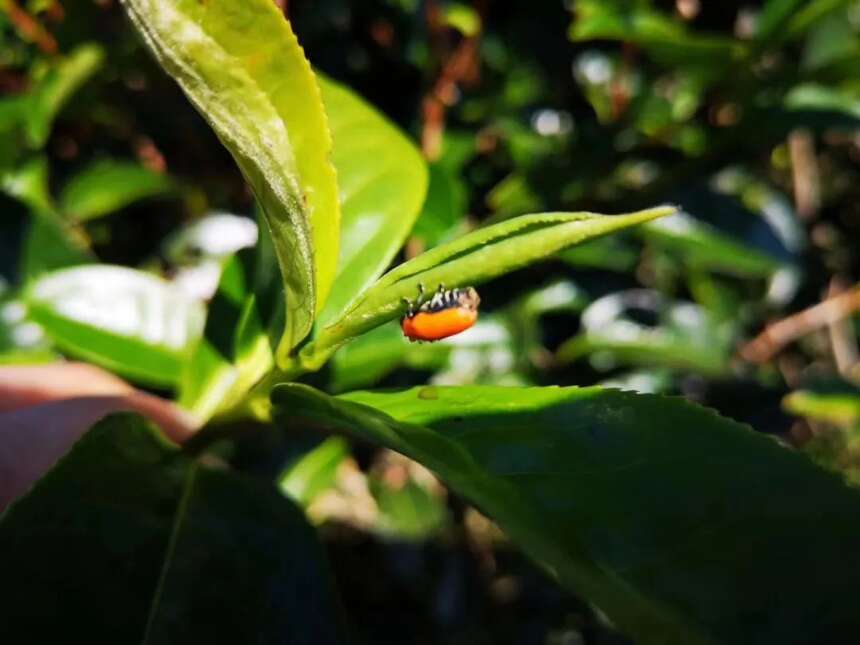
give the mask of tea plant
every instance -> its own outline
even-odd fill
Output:
[[[231,452],[246,436],[275,431],[285,442],[308,431],[343,435],[399,452],[431,469],[449,488],[486,514],[549,575],[599,608],[618,629],[643,643],[838,642],[859,624],[852,592],[860,581],[860,557],[853,545],[860,526],[860,495],[840,477],[769,437],[678,397],[596,387],[428,385],[397,391],[352,389],[381,358],[384,337],[419,291],[479,285],[630,227],[646,225],[645,233],[671,245],[680,229],[658,224],[677,209],[663,205],[617,216],[582,212],[542,212],[500,218],[393,265],[422,211],[430,175],[426,162],[408,137],[348,88],[312,70],[284,15],[268,0],[122,0],[126,12],[160,66],[175,80],[233,157],[258,203],[259,240],[254,245],[235,243],[225,255],[216,292],[206,304],[151,272],[95,262],[77,227],[132,201],[177,190],[172,182],[136,167],[100,163],[68,183],[56,200],[51,195],[39,155],[52,115],[30,111],[22,98],[10,126],[22,158],[5,161],[4,185],[30,204],[42,238],[32,238],[19,298],[48,337],[40,352],[61,352],[99,364],[137,383],[171,390],[202,427],[181,449],[166,442],[155,427],[134,414],[113,415],[98,423],[34,488],[6,511],[0,524],[0,562],[10,597],[0,635],[29,634],[33,643],[71,635],[112,642],[346,642],[325,559],[302,510],[273,485],[271,473],[243,472]],[[335,438],[274,478],[301,503],[345,454]],[[100,59],[95,48],[74,52],[32,92],[58,97]],[[667,359],[654,336],[632,339],[668,362],[720,373],[725,354],[691,345]],[[622,340],[597,324],[561,346],[560,362],[606,347],[623,352]],[[696,61],[734,46],[673,33],[697,79]],[[729,242],[701,234],[697,267],[724,262]],[[638,41],[659,56],[664,30],[645,15]],[[768,258],[746,253],[740,270],[765,273],[774,267]],[[114,184],[118,191],[100,200],[88,199],[87,182]],[[327,393],[314,378],[326,369],[343,380]],[[612,39],[614,13],[598,37]],[[776,8],[765,25],[785,22]],[[424,346],[425,358],[448,347]],[[583,11],[601,12],[596,3],[583,3]]]

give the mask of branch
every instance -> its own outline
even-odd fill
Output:
[[[54,55],[58,50],[57,42],[49,32],[31,15],[19,5],[16,0],[6,0],[1,6],[7,14],[11,24],[23,39],[33,43],[45,54]]]
[[[439,76],[431,89],[424,98],[422,104],[422,150],[426,158],[431,161],[437,159],[441,151],[442,136],[444,132],[447,108],[454,104],[458,97],[458,86],[462,84],[473,84],[477,82],[479,74],[479,62],[478,57],[480,38],[480,31],[477,35],[463,38],[450,56],[443,56],[444,62]],[[434,2],[427,2],[427,20],[429,29],[437,42],[441,40],[439,33],[442,29],[440,11]],[[483,25],[486,8],[486,2],[479,2],[478,11]]]
[[[743,359],[753,363],[764,363],[790,343],[814,331],[842,320],[860,309],[860,284],[848,291],[826,299],[820,303],[768,326],[758,336],[741,348],[740,355]]]

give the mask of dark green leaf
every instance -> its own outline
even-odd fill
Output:
[[[761,13],[758,17],[756,33],[756,37],[759,41],[766,42],[776,37],[781,36],[785,26],[791,18],[797,11],[799,7],[805,4],[809,4],[808,0],[767,0]]]
[[[714,269],[734,275],[747,276],[770,276],[785,263],[785,257],[777,257],[776,253],[770,254],[756,248],[753,243],[747,244],[745,240],[730,235],[716,227],[682,212],[660,221],[652,223],[642,228],[641,233],[647,240],[678,253],[692,266],[702,269]],[[755,242],[764,237],[759,230],[768,227],[765,223],[748,212],[745,227],[749,230],[748,236],[751,242]],[[725,207],[722,212],[726,221],[728,217]]]
[[[710,74],[719,73],[744,55],[744,44],[723,36],[698,34],[686,28],[684,24],[667,16],[643,3],[632,3],[616,0],[580,0],[573,5],[577,16],[569,31],[570,38],[575,41],[600,40],[618,40],[639,45],[659,62],[680,67],[697,66]]]
[[[86,641],[103,643],[252,642],[341,643],[340,630],[322,553],[300,511],[274,489],[231,473],[203,468],[161,439],[139,417],[115,414],[94,427],[27,496],[11,506],[0,521],[0,562],[5,584],[15,591],[5,603],[0,639],[11,643],[25,636],[28,642]]]
[[[467,497],[502,526],[510,538],[563,582],[605,611],[612,621],[642,644],[837,642],[860,627],[852,592],[860,581],[860,558],[854,542],[860,527],[860,493],[790,449],[739,424],[679,399],[590,388],[424,387],[389,393],[359,392],[335,399],[303,385],[276,386],[271,395],[280,423],[306,425],[329,431],[343,431],[396,450],[434,470],[452,489]]]

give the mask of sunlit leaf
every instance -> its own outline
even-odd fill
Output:
[[[666,206],[624,215],[607,216],[590,213],[550,213],[521,216],[475,231],[449,243],[438,246],[397,267],[380,278],[342,318],[322,330],[315,341],[305,347],[300,355],[303,365],[316,370],[337,347],[350,339],[401,315],[405,310],[404,298],[414,299],[419,292],[419,285],[432,292],[442,283],[448,288],[478,284],[546,258],[569,246],[673,213],[674,207]]]
[[[204,313],[200,302],[189,298],[168,283],[155,276],[123,267],[107,265],[87,265],[48,273],[34,282],[29,288],[25,297],[29,317],[40,324],[54,343],[65,352],[93,362],[133,379],[157,385],[173,385],[178,381],[182,365],[192,345],[200,335]]]
[[[838,382],[819,383],[794,391],[784,399],[783,404],[786,410],[793,414],[842,426],[860,425],[860,388],[853,384]]]
[[[129,15],[161,65],[172,75],[233,155],[260,202],[274,243],[286,290],[286,328],[277,352],[282,363],[291,349],[307,335],[330,290],[337,266],[340,218],[335,173],[329,159],[331,140],[317,82],[290,26],[279,9],[270,0],[248,0],[238,3],[228,0],[122,0]]]
[[[278,477],[279,488],[294,501],[304,507],[311,503],[319,494],[329,488],[336,479],[337,469],[349,453],[348,445],[342,438],[333,437],[326,440],[283,470]]]
[[[320,85],[334,143],[332,160],[337,170],[342,215],[339,259],[337,276],[324,309],[319,317],[319,324],[325,325],[339,318],[352,302],[358,299],[389,265],[407,237],[420,211],[427,188],[427,168],[419,152],[401,132],[353,92],[321,76]]]
[[[36,215],[50,216],[54,213],[55,209],[48,185],[48,159],[40,155],[29,160],[13,170],[0,174],[0,188],[7,194],[25,204]]]

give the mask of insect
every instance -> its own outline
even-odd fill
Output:
[[[448,290],[441,283],[437,290],[429,300],[424,300],[425,295],[423,285],[419,285],[419,296],[415,303],[406,299],[407,311],[401,321],[401,327],[405,336],[412,341],[436,341],[459,333],[471,327],[477,321],[480,298],[476,290],[470,287]]]

